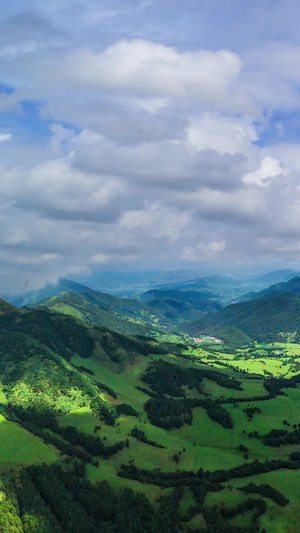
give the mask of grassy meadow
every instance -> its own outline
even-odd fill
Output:
[[[117,476],[122,465],[134,465],[139,469],[150,471],[160,469],[164,472],[191,471],[196,472],[201,468],[205,471],[226,470],[248,463],[278,459],[289,460],[291,452],[296,451],[299,445],[285,445],[274,447],[264,445],[262,439],[251,436],[255,431],[260,436],[268,434],[273,428],[292,431],[294,424],[299,424],[300,387],[283,389],[285,394],[269,399],[263,380],[273,377],[291,377],[297,373],[294,367],[300,357],[300,345],[255,345],[255,347],[237,350],[194,345],[191,341],[180,355],[171,353],[132,357],[122,368],[98,355],[96,350],[91,357],[72,356],[68,364],[63,367],[70,373],[74,367],[81,369],[82,380],[88,379],[113,389],[116,399],[103,389],[99,394],[105,405],[114,407],[123,403],[128,404],[137,411],[138,416],[119,415],[114,425],[108,425],[90,408],[88,399],[80,408],[74,400],[67,411],[56,416],[60,428],[71,426],[88,436],[99,436],[107,447],[128,439],[129,445],[108,458],[98,457],[86,465],[86,478],[94,484],[106,480],[117,492],[129,487],[146,495],[155,506],[161,495],[170,495],[173,489]],[[242,390],[225,386],[206,376],[198,389],[193,385],[183,387],[186,398],[219,400],[231,416],[233,427],[224,427],[211,418],[204,407],[194,407],[192,422],[177,428],[166,429],[150,423],[144,408],[150,396],[136,387],[143,387],[151,391],[151,385],[141,380],[149,364],[161,360],[183,368],[215,372],[241,383]],[[204,506],[233,507],[246,501],[248,497],[238,488],[251,482],[258,484],[267,483],[285,495],[291,502],[283,508],[266,497],[267,511],[260,519],[260,528],[265,528],[268,533],[297,533],[300,513],[300,470],[283,470],[223,482],[223,490],[218,492],[208,491],[205,498]],[[0,468],[3,473],[13,466],[48,463],[58,463],[68,468],[75,462],[71,457],[66,461],[65,455],[19,425],[0,416]],[[180,504],[180,515],[186,515],[197,502],[190,488],[185,487]],[[250,510],[231,519],[227,523],[233,526],[251,527],[254,511]],[[205,527],[204,515],[198,512],[183,524],[183,529]],[[180,344],[189,342],[186,336],[163,334],[156,339],[168,343]],[[147,439],[162,446],[158,447],[132,437],[130,432],[135,428],[142,431]],[[250,419],[246,411],[255,407],[259,409]],[[225,403],[228,398],[235,398],[237,402]],[[1,402],[5,404],[5,394],[1,393]],[[254,396],[267,398],[251,401]],[[76,398],[76,390],[69,392]]]
[[[286,429],[285,420],[292,426],[299,423],[300,387],[285,390],[286,395],[266,400],[224,404],[233,419],[233,429],[224,428],[209,418],[205,410],[199,407],[193,409],[193,422],[178,429],[167,430],[150,424],[143,407],[148,398],[147,394],[136,389],[137,385],[147,387],[141,378],[151,360],[141,358],[130,364],[120,373],[105,367],[93,358],[85,359],[75,356],[71,361],[77,365],[83,365],[93,371],[95,379],[112,387],[117,394],[117,403],[125,402],[133,406],[139,413],[138,417],[120,416],[114,428],[100,422],[101,430],[93,431],[98,421],[89,408],[77,409],[59,418],[60,425],[73,425],[88,434],[95,434],[105,438],[107,444],[112,444],[121,439],[129,438],[130,446],[108,460],[100,462],[98,467],[88,466],[88,479],[94,482],[106,479],[116,488],[131,487],[144,493],[154,502],[163,491],[159,487],[117,477],[120,465],[134,463],[138,468],[150,470],[160,467],[163,471],[190,470],[196,471],[201,467],[205,470],[227,469],[256,460],[288,459],[291,452],[298,448],[294,445],[285,445],[278,448],[265,446],[260,439],[250,437],[249,433],[256,431],[262,436],[273,429]],[[187,354],[197,357],[197,362],[170,354],[163,356],[164,360],[185,368],[212,368],[241,381],[243,391],[227,389],[208,379],[203,378],[203,392],[215,399],[238,398],[250,398],[254,396],[268,396],[263,384],[263,363],[274,377],[278,377],[277,370],[281,364],[278,358],[264,358],[265,364],[258,359],[233,361],[234,354],[212,353],[200,348],[191,346],[186,350]],[[275,533],[297,533],[297,517],[300,512],[299,471],[280,470],[228,482],[222,492],[209,492],[204,503],[208,506],[226,504],[229,508],[246,500],[246,496],[237,488],[250,482],[267,483],[284,494],[291,502],[285,509],[267,498],[268,511],[261,517],[261,526]],[[134,427],[141,429],[148,438],[166,447],[157,448],[136,440],[130,434]],[[229,521],[231,525],[250,526],[253,512],[249,511]],[[180,506],[182,514],[195,502],[190,489],[186,488]],[[189,527],[202,527],[204,518],[202,514],[197,514],[189,523]],[[250,421],[244,408],[257,406],[262,413],[255,413]],[[187,395],[194,398],[202,395],[194,389],[186,389]],[[298,356],[300,345],[284,347]],[[239,448],[241,444],[248,449],[247,459]],[[110,403],[116,403],[115,399],[106,394],[103,398]],[[180,460],[176,463],[173,458],[176,453]],[[159,355],[153,355],[152,360],[161,359]],[[218,364],[229,362],[228,367]],[[244,353],[239,350],[239,357]],[[244,368],[248,373],[243,373]]]

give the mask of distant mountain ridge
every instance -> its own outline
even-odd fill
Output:
[[[191,279],[200,275],[199,270],[173,270],[169,271],[151,270],[145,270],[141,271],[122,272],[112,271],[107,271],[93,272],[86,276],[77,276],[74,280],[90,287],[94,290],[102,292],[107,292],[122,297],[129,297],[134,298],[146,291],[153,288],[159,288],[170,283],[177,283]]]
[[[253,277],[237,278],[231,276],[215,274],[210,276],[202,277],[178,283],[169,284],[159,289],[161,291],[173,290],[185,292],[187,291],[201,294],[201,298],[205,298],[218,303],[224,306],[240,301],[244,301],[244,294],[253,294],[258,290],[263,290],[273,283],[284,282],[290,279],[295,273],[294,271],[285,269],[272,272]],[[152,291],[147,291],[146,295]]]
[[[282,270],[278,270],[265,273],[258,276],[254,276],[252,279],[258,282],[263,283],[267,285],[271,285],[288,281],[297,275],[299,275],[299,271],[290,269],[280,269]]]
[[[188,333],[196,335],[198,333],[209,331],[212,326],[224,327],[231,326],[240,330],[254,340],[267,342],[284,341],[294,336],[294,342],[299,342],[300,338],[300,295],[290,292],[285,292],[281,294],[272,293],[268,297],[239,303],[230,305],[217,313],[209,314],[197,321],[183,325],[182,330]]]
[[[296,276],[291,279],[285,282],[281,282],[277,284],[272,285],[264,290],[257,292],[252,292],[248,293],[241,297],[239,301],[247,301],[251,300],[258,299],[270,296],[274,296],[275,294],[286,293],[284,292],[300,293],[300,276]]]
[[[227,305],[238,296],[244,294],[249,286],[248,284],[244,290],[245,282],[228,276],[218,275],[212,275],[205,277],[198,278],[178,283],[172,283],[158,289],[153,289],[141,295],[140,298],[144,301],[154,300],[154,297],[161,298],[165,298],[169,297],[181,301],[186,301],[207,313],[213,309],[205,308],[205,301],[211,306],[216,305],[214,310],[219,310],[221,306]]]

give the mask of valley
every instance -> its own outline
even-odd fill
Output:
[[[300,390],[300,351],[296,296],[283,295],[287,306],[276,309],[278,295],[223,307],[220,303],[213,313],[208,309],[197,320],[197,313],[204,300],[184,291],[171,294],[186,305],[171,316],[162,314],[162,303],[151,315],[145,299],[124,299],[80,286],[80,292],[67,292],[65,283],[61,292],[28,307],[19,308],[2,301],[0,319],[0,490],[0,532],[66,533],[108,531],[140,532],[157,531],[194,533],[241,532],[296,533],[300,512],[300,423],[299,412]],[[266,336],[258,327],[262,306],[265,310]],[[188,311],[195,321],[186,321],[186,307],[193,302]],[[258,319],[252,322],[253,308]]]

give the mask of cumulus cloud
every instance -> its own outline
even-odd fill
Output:
[[[126,211],[121,217],[119,223],[121,228],[130,231],[130,232],[137,231],[141,233],[151,234],[151,238],[167,238],[170,243],[172,243],[178,239],[183,231],[188,221],[188,216],[183,212],[181,212],[173,208],[162,206],[157,203],[147,206],[143,209]]]
[[[80,86],[96,89],[103,88],[132,91],[136,95],[178,98],[195,98],[208,103],[213,103],[226,93],[241,69],[241,62],[238,55],[228,50],[222,50],[215,52],[204,50],[180,53],[176,49],[140,39],[134,40],[122,40],[109,47],[101,53],[97,54],[88,49],[79,51],[65,58],[62,62],[63,75],[65,80]],[[78,71],[78,65],[82,65]]]
[[[199,151],[210,149],[213,150],[219,154],[223,154],[227,153],[232,155],[236,153],[242,153],[251,151],[251,146],[253,142],[257,141],[258,137],[256,129],[250,117],[240,117],[221,115],[215,112],[205,112],[202,117],[191,120],[186,130],[188,142]]]
[[[250,184],[255,184],[261,186],[266,186],[270,185],[272,179],[280,175],[284,175],[287,171],[281,168],[280,161],[268,156],[261,160],[260,166],[257,170],[249,173],[244,176],[243,179],[244,182]]]
[[[90,220],[107,218],[111,219],[114,215],[112,210],[105,211],[106,206],[110,205],[113,200],[124,193],[124,185],[116,178],[98,174],[84,173],[77,169],[72,168],[72,153],[68,158],[50,160],[31,168],[28,172],[7,169],[2,172],[3,179],[0,185],[0,191],[3,198],[13,201],[15,206],[25,210],[30,210],[38,212],[45,216],[52,218],[73,219],[85,219]]]
[[[232,154],[219,154],[212,150],[197,150],[184,134],[182,139],[171,139],[148,142],[138,142],[127,145],[111,142],[101,136],[84,130],[77,138],[75,144],[76,148],[74,154],[74,165],[88,172],[111,173],[132,180],[147,182],[161,187],[163,186],[182,189],[196,188],[199,183],[203,183],[212,188],[228,189],[236,187],[240,179],[241,172],[245,169],[245,158],[242,153]]]
[[[292,21],[282,1],[277,2],[277,13],[258,5],[255,10],[241,2],[237,8],[238,20],[233,22],[219,0],[213,14],[210,2],[204,2],[196,23],[194,2],[157,4],[136,2],[135,17],[131,16],[132,6],[128,1],[65,0],[45,3],[29,0],[25,14],[17,4],[5,1],[5,9],[0,15],[1,72],[0,99],[3,127],[0,137],[1,178],[0,183],[0,254],[3,285],[16,293],[26,278],[35,286],[93,265],[152,267],[162,263],[174,267],[191,263],[249,261],[253,258],[299,258],[300,166],[298,135],[300,103],[300,77],[296,67],[300,54],[300,39],[298,29],[277,39],[275,28],[288,28]],[[261,27],[271,16],[273,25],[266,38],[262,37]],[[228,31],[221,33],[218,15]],[[168,25],[161,14],[168,15]]]

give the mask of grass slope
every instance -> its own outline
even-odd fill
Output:
[[[103,301],[97,301],[89,294],[82,294],[68,293],[61,296],[54,297],[43,302],[43,305],[55,311],[70,315],[80,319],[91,325],[100,325],[122,334],[133,335],[144,335],[151,331],[149,327],[135,321],[133,308],[121,309],[115,306],[111,306],[111,302]],[[139,310],[135,313],[139,316]]]

